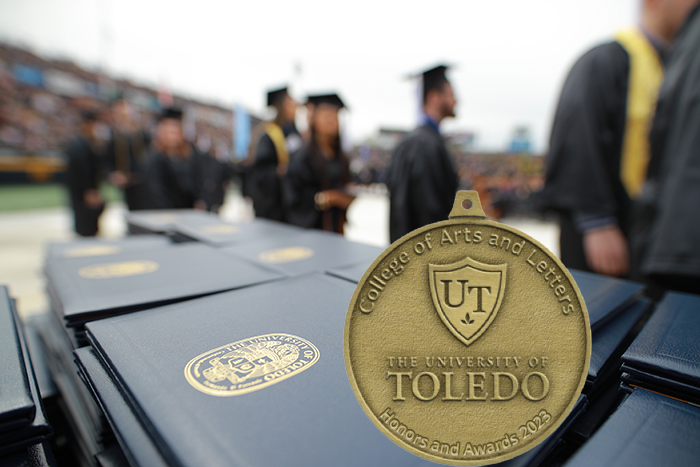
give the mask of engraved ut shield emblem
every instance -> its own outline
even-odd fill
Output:
[[[429,264],[430,285],[432,297],[438,314],[449,330],[459,339],[467,345],[471,344],[483,334],[493,321],[501,305],[504,293],[506,276],[506,264],[496,265],[484,264],[469,258],[452,264],[440,265]]]

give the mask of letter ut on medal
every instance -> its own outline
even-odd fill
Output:
[[[504,294],[506,275],[506,264],[492,265],[481,263],[468,257],[458,262],[444,265],[429,264],[429,275],[431,294],[437,313],[452,334],[468,346],[478,339],[488,328],[495,318],[501,305]]]

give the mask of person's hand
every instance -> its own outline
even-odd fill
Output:
[[[288,164],[279,164],[276,169],[276,173],[278,177],[278,178],[282,178],[286,177],[288,169]]]
[[[588,265],[594,272],[611,276],[622,276],[628,272],[630,265],[628,246],[626,238],[618,226],[610,226],[604,228],[591,231],[585,233],[583,238],[584,242],[584,249]]]
[[[341,191],[332,189],[322,191],[316,194],[315,201],[318,210],[324,211],[332,207],[336,207],[346,211],[355,198]]]
[[[120,171],[109,172],[108,178],[111,183],[116,186],[120,188],[124,188],[128,186],[130,182],[129,178],[124,172]]]
[[[94,189],[89,189],[84,192],[83,197],[84,204],[91,209],[96,209],[103,205],[103,201],[101,196],[98,190]]]

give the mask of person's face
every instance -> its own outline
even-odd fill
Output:
[[[455,117],[455,107],[457,102],[452,89],[451,84],[448,82],[444,84],[442,89],[440,93],[441,99],[441,103],[440,107],[443,117]]]
[[[287,95],[283,102],[282,109],[284,120],[288,122],[290,121],[294,121],[296,116],[297,104],[295,100],[291,96]]]
[[[131,121],[132,115],[132,111],[128,103],[122,100],[113,105],[112,109],[112,113],[114,121],[118,125],[122,125],[127,124]]]
[[[84,121],[80,124],[80,128],[82,135],[89,138],[93,138],[95,137],[95,133],[96,121],[90,120],[86,120],[88,121]]]
[[[339,108],[333,105],[322,103],[314,107],[313,116],[314,128],[317,135],[324,136],[337,136],[339,133],[338,112]]]
[[[659,13],[663,19],[666,27],[669,32],[671,37],[675,36],[678,30],[683,24],[687,16],[693,8],[698,4],[698,0],[659,0]]]
[[[182,125],[180,121],[176,119],[167,118],[162,120],[158,125],[157,134],[157,138],[162,145],[168,148],[174,148],[181,144],[184,140]]]

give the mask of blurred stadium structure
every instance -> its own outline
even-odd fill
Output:
[[[153,127],[157,113],[164,106],[176,106],[184,110],[186,136],[202,149],[222,159],[229,159],[233,141],[234,113],[229,109],[135,85],[125,80],[115,80],[98,73],[87,71],[71,62],[44,59],[28,51],[8,45],[0,45],[0,174],[2,182],[48,181],[64,170],[61,147],[76,133],[81,110],[99,111],[105,124],[110,124],[107,109],[110,101],[120,92],[138,111],[142,127],[148,131]],[[260,120],[252,116],[252,125]]]

